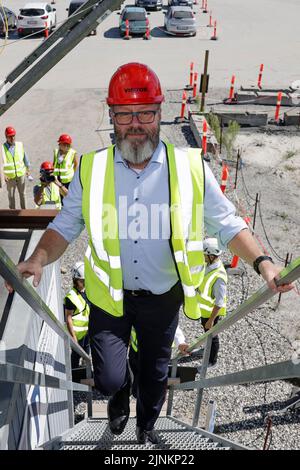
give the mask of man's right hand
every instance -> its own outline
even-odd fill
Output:
[[[43,268],[41,262],[36,259],[28,258],[29,259],[23,262],[22,262],[17,265],[17,268],[22,277],[26,279],[32,276],[34,276],[33,282],[33,286],[36,287],[39,285],[41,279]],[[12,293],[14,289],[11,285],[6,282],[5,285],[9,292],[10,293]]]

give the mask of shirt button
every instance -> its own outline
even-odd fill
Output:
[[[141,178],[139,177],[141,176],[137,176],[137,179]]]
[[[138,196],[136,199],[135,197],[135,201],[138,201],[139,200]]]
[[[137,263],[137,260],[134,260],[134,263]]]
[[[136,244],[139,242],[136,240],[133,242]]]
[[[140,278],[136,277],[134,278],[137,280]]]

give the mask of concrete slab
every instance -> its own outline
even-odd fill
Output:
[[[228,125],[229,121],[236,120],[241,126],[252,127],[262,127],[267,125],[268,118],[268,114],[265,112],[257,112],[251,111],[253,112],[243,111],[230,111],[227,106],[226,108],[219,108],[215,110],[212,110],[212,112],[221,118],[221,116],[224,126]]]
[[[203,122],[205,118],[205,116],[204,115],[194,114],[192,113],[190,116],[190,127],[192,131],[199,148],[202,148]],[[214,154],[218,153],[218,143],[213,133],[209,127],[208,125],[207,138],[207,152],[210,153]]]
[[[288,126],[292,125],[296,126],[300,126],[300,108],[296,109],[291,109],[291,110],[284,113],[284,125]]]

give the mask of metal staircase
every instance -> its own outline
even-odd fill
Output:
[[[42,446],[43,449],[50,450],[150,450],[221,450],[246,449],[246,447],[237,444],[200,429],[188,425],[172,417],[160,417],[156,423],[155,428],[158,432],[160,439],[160,443],[155,445],[137,445],[135,433],[136,423],[135,418],[130,418],[124,431],[121,436],[116,436],[111,433],[109,429],[107,420],[94,418],[85,420],[80,423],[60,437]]]

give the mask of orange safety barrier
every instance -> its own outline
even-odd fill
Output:
[[[235,79],[235,75],[233,75],[231,79],[231,83],[229,95],[229,100],[232,101],[234,94],[234,87]]]
[[[49,34],[48,25],[47,27],[47,22],[45,22],[45,28],[44,35],[46,39],[48,38]]]
[[[203,156],[205,156],[207,152],[207,122],[204,118],[203,125],[203,130],[202,128],[203,133],[202,140],[202,152]]]
[[[238,264],[239,260],[239,257],[236,255],[234,255],[231,262],[230,267],[232,268],[236,268]]]
[[[193,92],[192,96],[193,100],[195,100],[197,95],[197,88],[198,74],[196,71],[194,74]]]
[[[259,88],[263,88],[261,87],[262,77],[262,73],[264,68],[264,64],[262,64],[260,65],[260,69],[259,73],[257,87]]]
[[[144,36],[145,41],[146,40],[150,40],[151,39],[150,30],[150,25],[149,20],[150,19],[146,18],[146,32]]]
[[[125,22],[126,29],[124,39],[127,40],[131,39],[131,37],[129,33],[129,21],[127,18]]]
[[[180,115],[180,119],[184,119],[185,110],[187,98],[187,94],[186,91],[183,91],[182,98],[181,111]]]
[[[275,121],[278,122],[279,120],[279,115],[281,104],[282,94],[281,90],[279,93],[278,91],[277,100],[275,114]]]
[[[211,40],[217,40],[217,22],[215,19],[214,23],[214,27],[213,36],[212,35]]]
[[[206,26],[211,27],[213,26],[212,21],[212,11],[210,11],[209,18],[209,24]]]
[[[222,166],[222,170],[221,183],[220,188],[223,193],[225,192],[227,184],[227,182],[229,174],[228,166],[227,165],[223,163]]]

